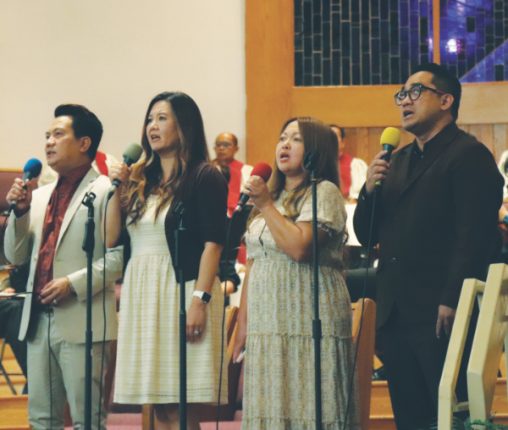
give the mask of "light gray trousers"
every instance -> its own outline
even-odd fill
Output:
[[[85,344],[68,343],[59,337],[52,313],[40,313],[34,336],[28,340],[28,368],[29,418],[30,424],[34,430],[56,430],[64,428],[64,411],[66,400],[69,404],[74,429],[84,429],[85,397]],[[101,408],[101,422],[99,427],[98,417],[99,409],[99,391],[102,350],[101,343],[93,343],[92,360],[92,429],[105,429],[106,411],[104,407]],[[107,341],[105,345],[104,370],[106,369],[109,358],[110,345]]]

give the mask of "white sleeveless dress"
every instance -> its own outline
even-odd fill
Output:
[[[138,222],[128,226],[131,243],[131,256],[127,266],[121,293],[114,401],[118,403],[138,404],[155,403],[179,403],[179,291],[165,234],[164,221],[169,207],[162,211],[154,222],[157,197],[148,198],[146,212]],[[221,348],[221,330],[223,299],[218,278],[212,288],[212,300],[207,306],[207,324],[201,342],[192,344],[187,342],[187,402],[192,403],[206,403],[217,402]],[[225,353],[221,399],[227,399],[227,364]],[[187,310],[191,302],[195,281],[188,281],[186,285],[186,300]]]

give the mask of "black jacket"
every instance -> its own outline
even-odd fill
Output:
[[[412,144],[393,154],[388,175],[376,197],[372,245],[379,243],[380,258],[377,273],[377,303],[378,327],[384,325],[395,305],[402,320],[411,323],[435,323],[439,304],[456,308],[464,278],[484,278],[489,264],[497,260],[501,244],[497,226],[498,211],[502,202],[503,181],[490,151],[472,136],[459,129],[452,123],[426,144],[428,149],[413,171],[409,172]],[[363,188],[354,216],[355,233],[362,244],[367,245],[368,241],[370,215],[374,200],[374,193],[368,197]]]
[[[208,163],[202,162],[195,166],[191,166],[174,198],[165,220],[165,232],[175,272],[178,280],[179,276],[176,269],[176,247],[175,234],[179,222],[179,218],[175,210],[183,207],[183,225],[184,229],[181,245],[181,262],[185,281],[197,279],[199,271],[199,265],[205,242],[213,242],[223,245],[225,240],[226,231],[227,203],[227,184],[220,171]]]

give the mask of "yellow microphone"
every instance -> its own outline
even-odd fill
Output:
[[[380,144],[383,150],[387,152],[382,157],[382,159],[388,162],[390,161],[391,155],[394,149],[397,148],[400,142],[400,137],[401,135],[400,130],[394,127],[388,127],[383,130],[380,140]],[[381,184],[381,181],[379,179],[375,184],[378,188]]]

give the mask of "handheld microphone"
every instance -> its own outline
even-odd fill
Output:
[[[383,150],[388,151],[381,158],[389,163],[393,150],[399,146],[401,134],[399,129],[392,127],[388,127],[383,130],[380,140],[380,144]],[[378,180],[375,185],[378,187],[381,185],[382,181]]]
[[[123,153],[123,160],[126,165],[130,166],[139,160],[143,152],[142,148],[139,144],[135,143],[131,143]],[[112,181],[112,186],[108,194],[108,198],[109,200],[120,185],[121,181],[117,178]]]
[[[25,183],[35,178],[40,175],[42,168],[42,164],[40,160],[36,158],[30,158],[25,164],[23,170],[23,174],[22,179]],[[16,208],[16,202],[11,202],[9,206],[9,213]],[[26,188],[26,183],[23,187]]]
[[[270,177],[272,172],[272,168],[268,164],[263,162],[258,162],[254,167],[252,171],[250,176],[258,176],[262,178],[266,183]],[[241,193],[239,199],[238,203],[234,211],[235,213],[241,211],[249,199],[248,195],[244,193]]]

